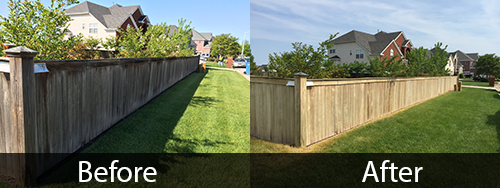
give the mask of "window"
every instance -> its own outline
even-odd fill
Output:
[[[85,23],[82,23],[82,29],[85,29]]]
[[[350,50],[350,55],[352,55],[352,50]]]
[[[363,59],[364,57],[364,50],[360,49],[359,49],[357,50],[356,51],[356,59]]]
[[[392,48],[390,51],[390,55],[391,57],[394,56],[394,50]]]
[[[336,53],[335,46],[333,46],[331,50],[330,48],[330,52],[331,54]]]
[[[97,29],[98,24],[96,23],[89,23],[89,33],[98,33],[98,27]]]

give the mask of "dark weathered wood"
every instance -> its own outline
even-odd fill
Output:
[[[33,74],[33,65],[26,71],[31,73],[31,83],[23,85],[32,88],[22,88],[23,93],[30,93],[27,95],[11,94],[12,79],[9,81],[8,74],[0,73],[0,152],[18,152],[23,149],[33,153],[72,153],[125,117],[197,69],[199,59],[195,57],[182,57],[178,58],[115,59],[107,60],[53,61],[41,61],[47,64],[49,73]],[[19,99],[34,104],[30,109],[23,106],[25,110],[23,121],[26,125],[26,119],[33,123],[21,130],[11,126],[16,122],[22,122],[16,117],[16,121],[12,122],[11,107],[11,101]],[[65,155],[50,158],[40,155],[34,173],[35,178],[63,159]],[[0,169],[11,169],[9,165],[13,164],[0,157]],[[23,132],[24,145],[20,145],[13,136]]]
[[[7,140],[8,143],[12,148],[11,152],[16,153],[37,153],[37,145],[36,135],[37,131],[36,122],[36,104],[34,78],[34,61],[33,57],[38,53],[30,49],[23,47],[18,47],[4,51],[9,55],[10,72],[10,77],[11,83],[10,87],[11,113],[11,132],[6,133],[12,135],[11,140]],[[13,162],[14,168],[10,169],[19,183],[23,183],[27,185],[34,184],[36,179],[36,162],[32,155],[21,155],[15,157]]]

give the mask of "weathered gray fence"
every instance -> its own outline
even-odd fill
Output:
[[[417,103],[437,96],[452,90],[457,82],[457,77],[432,77],[400,78],[396,79],[386,78],[340,79],[308,80],[302,75],[296,75],[296,79],[279,79],[256,77],[251,77],[251,136],[275,142],[299,146],[306,146],[351,129],[361,124],[375,120]],[[306,80],[310,83],[306,85]],[[294,81],[293,85],[290,81]]]
[[[0,153],[70,153],[74,152],[104,131],[197,69],[199,57],[151,58],[129,59],[78,60],[70,61],[41,61],[36,63],[45,63],[50,72],[33,74],[33,54],[22,48],[15,48],[6,53],[10,58],[10,73],[0,73]],[[36,177],[60,161],[64,156],[57,158],[39,158],[31,175]],[[10,162],[0,161],[0,165],[14,165]],[[30,173],[10,172],[15,174],[7,174],[15,177],[17,173],[30,175]],[[0,169],[7,169],[12,166],[0,166]],[[33,179],[33,177],[18,177],[22,179]]]

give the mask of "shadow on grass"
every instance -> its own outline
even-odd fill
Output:
[[[168,139],[174,143],[169,143],[168,142],[165,148],[165,151],[169,153],[191,153],[197,148],[201,146],[202,147],[216,147],[220,145],[233,145],[233,143],[217,141],[213,141],[209,139],[184,139],[173,136],[175,137]]]
[[[220,102],[220,100],[218,100],[212,97],[204,97],[194,96],[191,101],[191,105],[196,107],[199,106],[211,106],[217,103],[218,102]]]

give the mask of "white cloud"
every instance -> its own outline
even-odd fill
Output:
[[[497,45],[500,41],[497,33],[500,29],[500,14],[498,9],[500,2],[492,0],[474,1],[453,1],[449,2],[421,1],[325,1],[318,0],[308,1],[293,0],[289,1],[281,0],[275,1],[251,0],[251,20],[252,36],[256,38],[287,42],[302,41],[311,44],[316,44],[320,41],[327,38],[329,33],[334,33],[338,31],[342,34],[354,29],[374,34],[378,29],[386,31],[404,31],[407,37],[411,39],[415,45],[430,48],[439,41],[449,45],[448,51],[458,49],[469,52],[492,53],[499,49]]]

